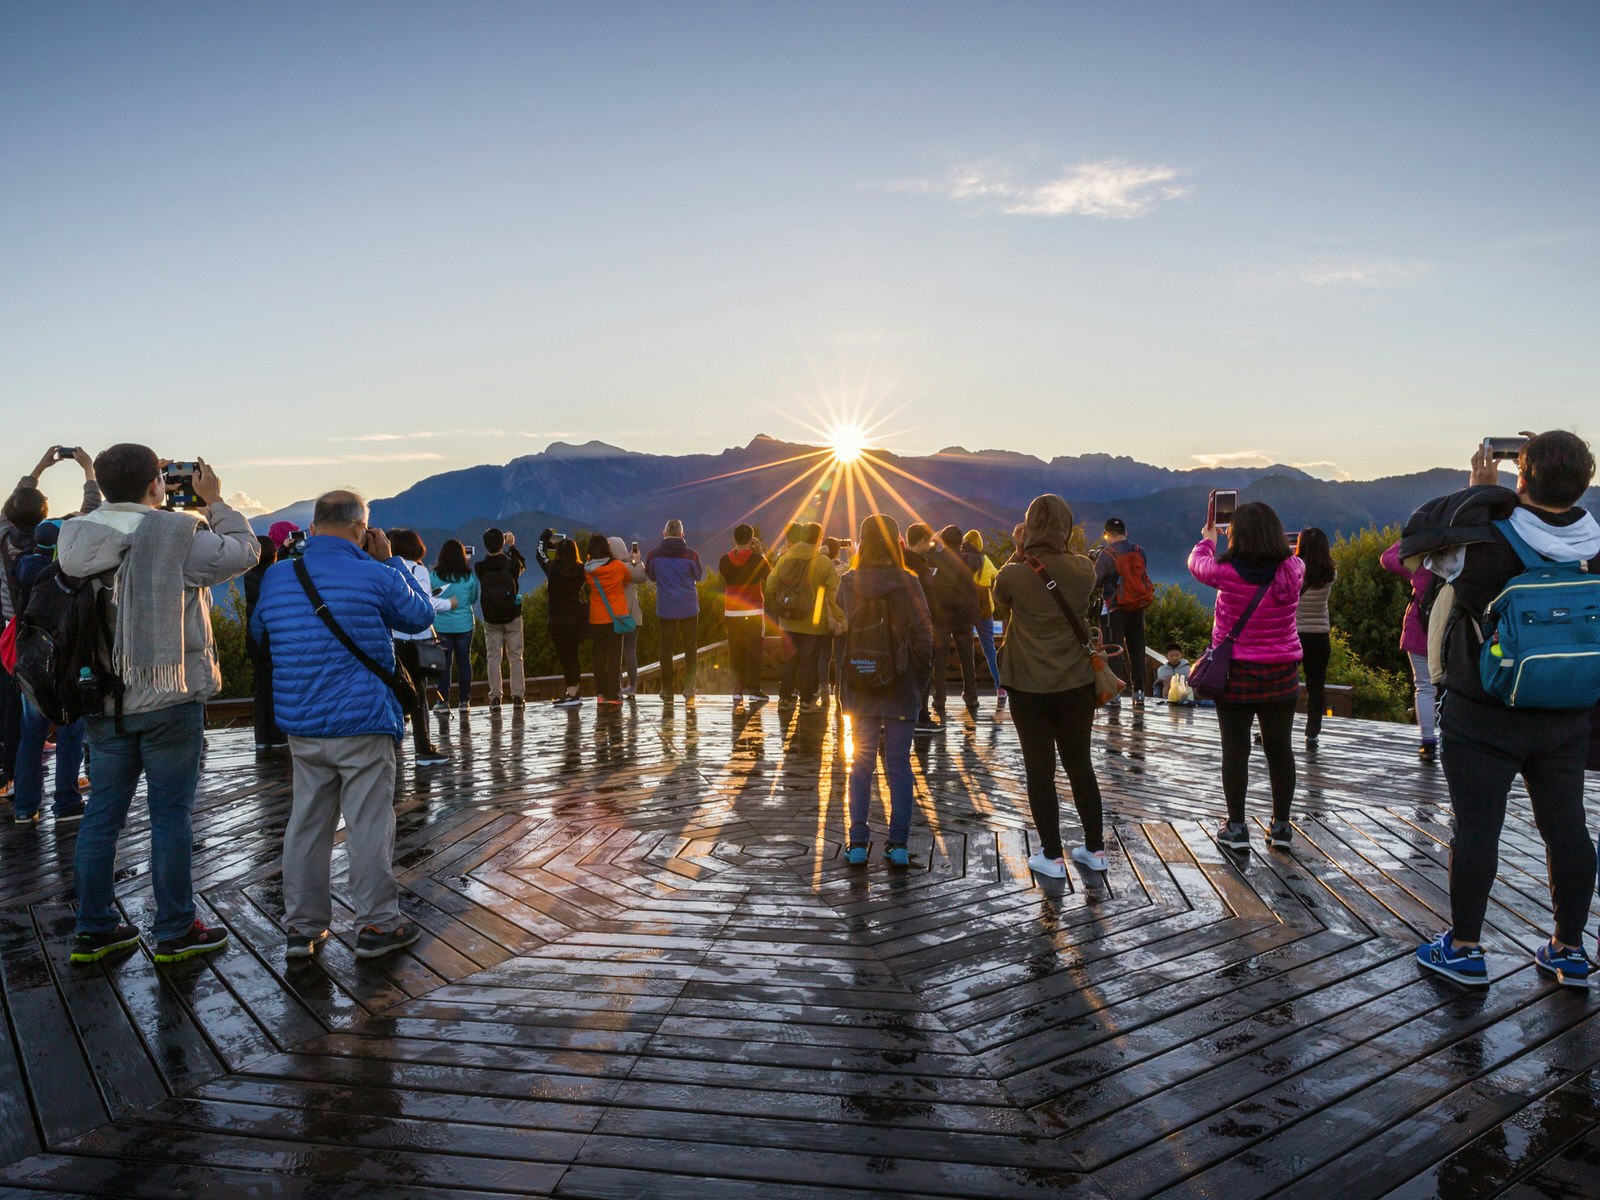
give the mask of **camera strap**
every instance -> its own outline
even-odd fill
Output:
[[[296,558],[293,564],[296,575],[317,615],[332,634],[353,657],[388,686],[404,704],[402,685],[395,673],[385,668],[360,648],[335,619],[322,599],[311,577],[304,558]]]

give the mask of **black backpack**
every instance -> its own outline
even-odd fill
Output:
[[[909,655],[906,638],[895,615],[892,594],[881,596],[860,596],[847,615],[847,623],[845,668],[852,687],[867,692],[884,692],[893,690],[909,671]]]
[[[480,588],[480,601],[485,622],[496,624],[504,624],[517,620],[521,611],[517,601],[516,581],[510,569],[485,569],[478,572]],[[479,564],[486,567],[489,563]]]
[[[21,690],[52,723],[66,725],[85,715],[100,715],[107,699],[115,700],[119,714],[123,685],[105,658],[104,648],[111,644],[110,587],[97,586],[95,579],[80,579],[67,575],[53,562],[35,579],[17,625],[17,660],[14,674]]]
[[[782,561],[773,576],[774,583],[771,613],[778,618],[800,621],[811,620],[815,604],[815,588],[810,586],[811,567],[815,560],[792,557]]]

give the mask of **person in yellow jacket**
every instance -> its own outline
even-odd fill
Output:
[[[797,696],[807,709],[823,707],[819,694],[818,664],[828,640],[843,629],[843,613],[837,601],[839,577],[832,562],[820,553],[821,527],[814,523],[794,523],[786,533],[787,545],[762,587],[767,615],[776,618],[784,641],[785,657],[780,676],[779,711],[794,706]]]
[[[985,553],[982,534],[976,530],[968,530],[964,536],[962,544],[962,556],[974,570],[974,578],[980,593],[980,611],[975,630],[992,678],[996,683],[997,707],[1006,702],[1006,691],[999,683],[999,668],[994,633],[994,615],[992,589],[999,572],[997,568]]]

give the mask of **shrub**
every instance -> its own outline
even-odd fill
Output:
[[[215,593],[211,616],[211,624],[217,652],[222,682],[220,696],[227,698],[253,696],[253,666],[246,648],[243,591],[238,587],[230,587],[218,597]]]
[[[1370,665],[1357,655],[1342,631],[1336,629],[1331,636],[1332,650],[1328,674],[1328,683],[1352,686],[1353,712],[1356,717],[1377,720],[1404,722],[1408,720],[1412,701],[1412,686],[1409,676]]]
[[[1399,538],[1399,527],[1370,528],[1337,539],[1332,548],[1338,575],[1329,601],[1333,626],[1343,635],[1353,653],[1364,663],[1392,674],[1409,675],[1407,660],[1399,645],[1401,626],[1412,593],[1407,579],[1385,571],[1380,562],[1382,552]]]
[[[1155,600],[1146,612],[1146,643],[1152,649],[1163,653],[1168,642],[1177,642],[1183,647],[1185,655],[1192,661],[1210,645],[1214,615],[1191,593],[1176,584],[1164,584],[1157,587]]]

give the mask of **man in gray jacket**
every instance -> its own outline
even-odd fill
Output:
[[[222,685],[210,621],[211,588],[239,576],[257,561],[260,545],[244,517],[222,502],[218,477],[202,461],[194,474],[193,490],[206,505],[203,521],[191,513],[162,511],[167,495],[162,462],[148,447],[122,443],[102,452],[93,463],[107,502],[96,511],[64,525],[57,552],[62,572],[113,589],[113,631],[107,651],[122,694],[107,700],[104,713],[85,719],[93,763],[91,794],[76,845],[75,868],[79,904],[72,961],[91,962],[138,942],[139,930],[116,919],[113,879],[117,842],[141,775],[145,778],[151,825],[151,886],[155,901],[154,960],[164,964],[223,948],[227,931],[207,927],[196,918],[193,898],[191,821],[204,741],[204,704]]]

